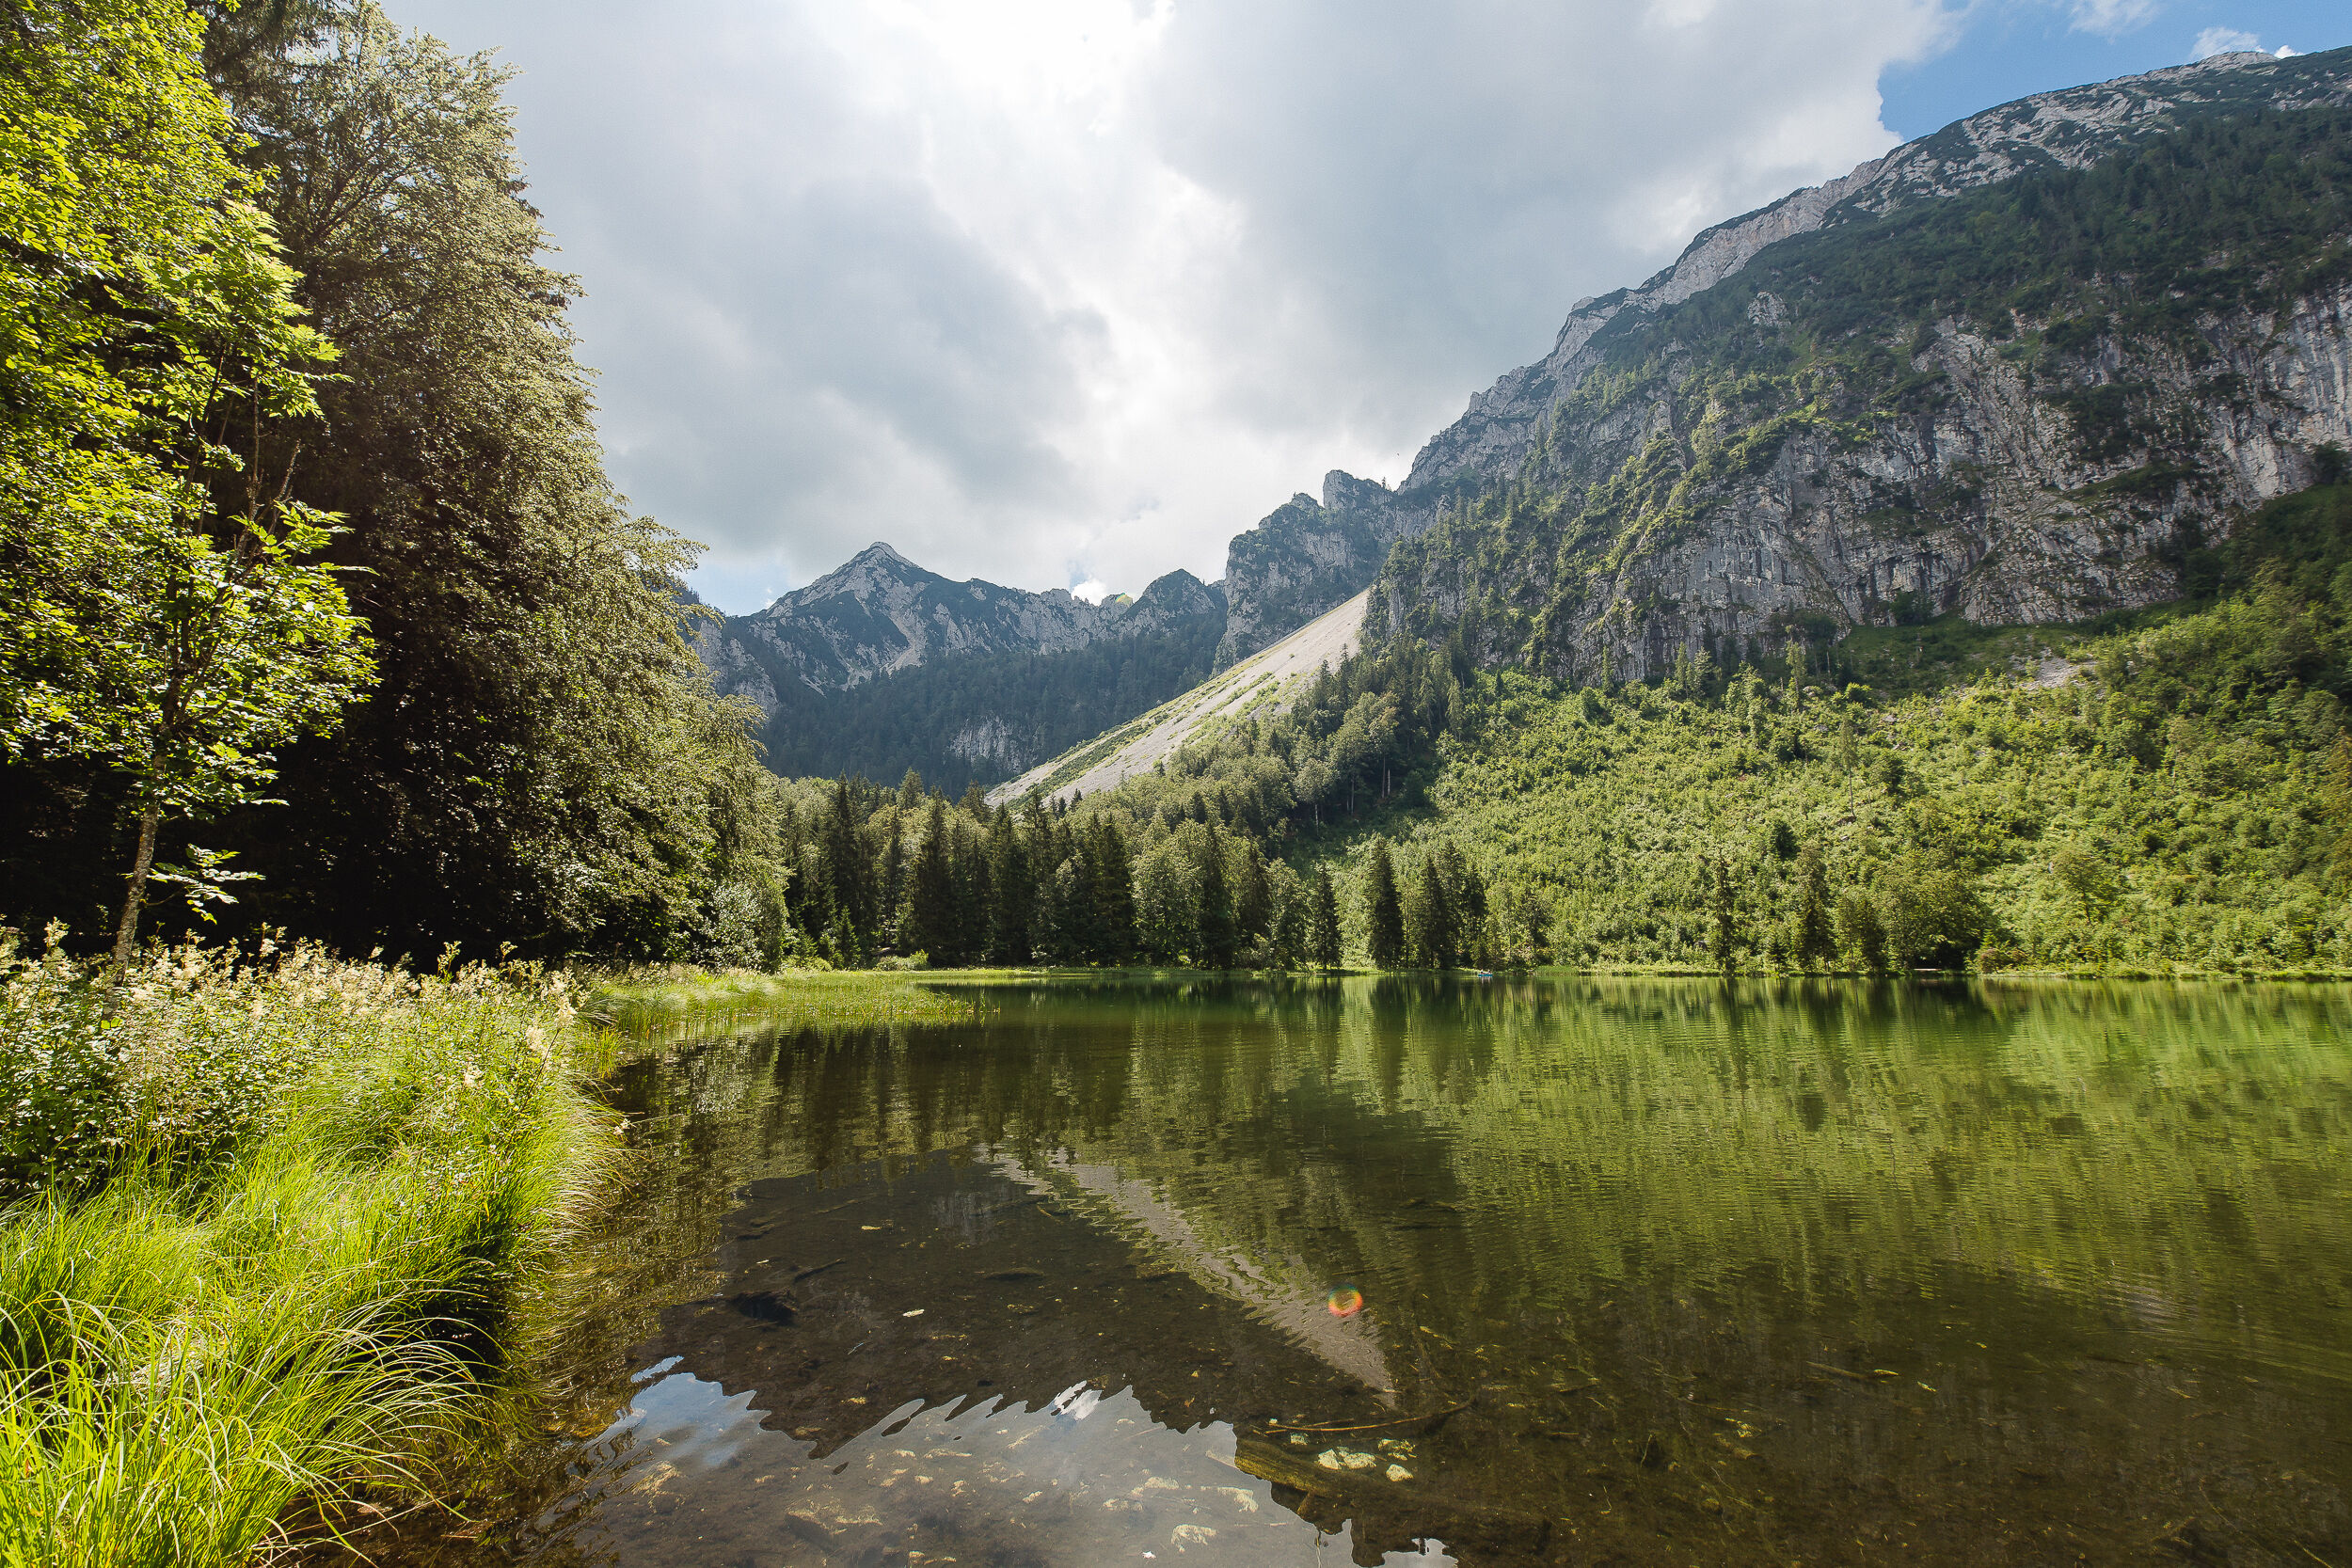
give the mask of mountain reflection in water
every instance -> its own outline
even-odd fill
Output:
[[[553,1437],[468,1540],[410,1543],[405,1560],[744,1564],[1463,1562],[2352,1562],[2351,999],[2337,990],[2076,985],[1919,988],[1587,981],[1118,982],[1073,979],[991,990],[977,1023],[702,1039],[625,1071],[613,1088],[646,1153],[643,1184],[581,1263],[583,1306],[554,1376]]]

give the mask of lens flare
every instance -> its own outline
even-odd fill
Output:
[[[1332,1315],[1343,1318],[1354,1317],[1363,1309],[1364,1299],[1360,1292],[1351,1285],[1341,1285],[1330,1291],[1327,1297],[1327,1307]]]

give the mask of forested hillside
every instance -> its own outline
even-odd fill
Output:
[[[1954,618],[1855,636],[1823,667],[1792,653],[1723,667],[1702,655],[1653,682],[1576,688],[1513,671],[1477,672],[1458,641],[1438,650],[1401,638],[1330,673],[1287,713],[1245,716],[1150,775],[1066,809],[949,804],[911,778],[895,793],[853,782],[794,785],[795,922],[820,955],[850,963],[919,951],[934,961],[1441,965],[1534,963],[1797,972],[1987,967],[2268,973],[2352,969],[2352,742],[2344,734],[2342,694],[2352,686],[2352,485],[2333,485],[2272,504],[2224,546],[2185,557],[2189,600],[2081,626],[1979,628]]]

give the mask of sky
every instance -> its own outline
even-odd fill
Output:
[[[1695,231],[2007,99],[2248,47],[2307,52],[2352,42],[2343,0],[385,0],[393,19],[508,66],[519,150],[562,265],[584,280],[573,320],[597,390],[609,470],[634,505],[707,546],[692,586],[728,612],[749,613],[880,540],[945,576],[1079,593],[1135,592],[1172,568],[1221,578],[1227,540],[1335,467],[1395,484],[1421,446],[1503,372],[1544,356],[1573,301],[1638,281],[1671,260]]]

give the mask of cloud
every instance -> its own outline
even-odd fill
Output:
[[[2067,6],[2072,28],[2112,39],[2137,28],[2151,17],[2156,8],[2156,0],[2068,0]]]
[[[2224,54],[2261,50],[2259,36],[2250,32],[2215,25],[2205,29],[2199,34],[2192,46],[2189,57],[2192,62]]]
[[[1393,481],[1477,387],[1546,351],[1569,301],[1645,277],[1701,227],[1848,168],[1888,147],[1875,84],[1885,66],[1933,54],[1957,24],[1941,0],[1466,0],[1446,8],[1403,0],[1032,0],[985,7],[953,0],[391,0],[396,15],[469,49],[498,45],[512,65],[533,198],[588,292],[576,313],[613,470],[637,504],[711,546],[697,588],[739,610],[820,573],[879,536],[932,569],[1034,587],[1097,580],[1131,592],[1174,566],[1219,577],[1226,540],[1333,466]],[[2121,17],[2132,0],[2076,0],[2076,13]]]

